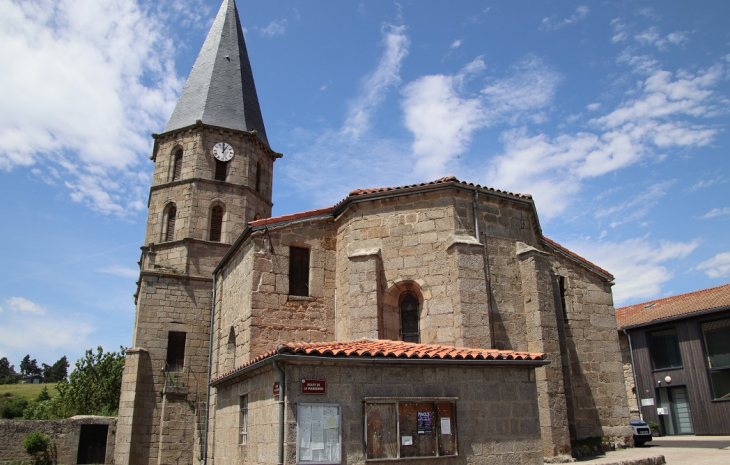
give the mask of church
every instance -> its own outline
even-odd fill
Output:
[[[612,297],[613,275],[544,236],[532,197],[473,184],[452,176],[405,186],[355,189],[334,206],[271,218],[274,163],[284,155],[272,149],[266,133],[235,0],[224,0],[164,132],[152,135],[154,169],[145,239],[141,254],[133,342],[126,355],[115,447],[116,464],[333,464],[399,460],[452,463],[537,463],[566,460],[577,441],[601,437],[620,446],[631,445],[632,435]]]

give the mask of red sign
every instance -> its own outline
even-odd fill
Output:
[[[280,383],[277,381],[273,383],[273,396],[279,396],[280,392]]]
[[[302,394],[326,394],[326,380],[320,380],[302,379],[301,390],[302,388]]]

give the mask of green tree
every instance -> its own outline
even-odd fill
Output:
[[[58,394],[52,398],[28,408],[24,413],[24,419],[49,419],[68,418],[75,415],[94,415],[113,416],[117,414],[121,389],[121,382],[124,365],[123,348],[119,353],[115,352],[104,353],[102,348],[98,347],[96,353],[91,350],[87,350],[84,357],[78,360],[75,365],[75,370],[69,375],[68,380],[61,380],[57,385]]]
[[[51,465],[54,461],[52,456],[54,456],[55,444],[50,438],[39,431],[35,431],[24,437],[23,446],[27,454],[31,456],[35,465]]]
[[[6,356],[5,357],[0,358],[0,384],[14,384],[20,381],[20,375],[15,372],[14,365],[10,365],[9,361]]]
[[[66,379],[67,377],[67,371],[69,364],[66,356],[64,356],[61,358],[51,366],[44,363],[42,364],[43,372],[44,382],[49,383],[56,383]]]
[[[38,367],[36,358],[31,360],[29,354],[23,358],[20,364],[20,370],[22,376],[35,375],[42,375],[42,370]]]

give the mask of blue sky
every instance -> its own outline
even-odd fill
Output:
[[[339,1],[237,1],[271,148],[285,154],[274,166],[274,215],[333,205],[352,189],[410,184],[453,174],[463,180],[534,196],[544,234],[613,273],[616,307],[730,282],[730,176],[727,158],[730,123],[730,1],[609,2]],[[150,133],[162,131],[218,8],[220,1],[68,0],[0,0],[0,136],[0,258],[0,353],[17,366],[25,353],[50,365],[64,354],[76,361],[86,349],[101,345],[108,351],[131,345],[136,281],[152,170]]]

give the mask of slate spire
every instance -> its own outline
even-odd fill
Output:
[[[192,69],[175,108],[164,132],[167,132],[193,125],[199,120],[206,124],[232,129],[248,131],[256,130],[259,138],[268,145],[267,139],[241,25],[236,7],[235,0],[224,0]]]

